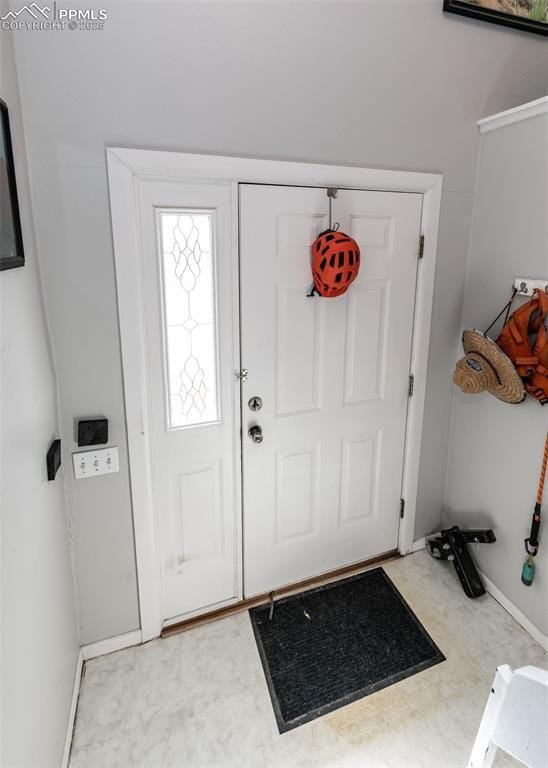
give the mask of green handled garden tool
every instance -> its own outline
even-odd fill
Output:
[[[521,579],[523,584],[530,587],[534,579],[535,569],[534,558],[538,552],[539,546],[539,541],[538,537],[539,533],[541,518],[541,508],[544,483],[548,459],[548,432],[546,438],[537,494],[532,520],[530,535],[525,541],[525,548],[527,557],[522,569]]]

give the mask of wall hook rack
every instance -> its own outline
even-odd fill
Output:
[[[537,289],[548,294],[548,278],[544,279],[524,278],[519,277],[514,280],[514,287],[516,290],[518,296],[531,296],[534,290]]]

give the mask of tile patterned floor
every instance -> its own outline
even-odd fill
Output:
[[[285,734],[278,733],[248,615],[244,613],[164,640],[158,640],[87,662],[81,691],[69,768],[190,768],[220,766],[281,766],[348,766],[374,768],[454,768],[465,766],[497,664],[507,663],[515,668],[529,663],[548,669],[548,655],[489,595],[472,602],[464,595],[451,566],[433,561],[424,551],[385,565],[387,572],[447,658],[447,661]],[[499,753],[496,766],[517,765],[508,757]]]

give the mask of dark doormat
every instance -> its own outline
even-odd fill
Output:
[[[249,610],[280,734],[439,663],[445,658],[381,567],[358,575],[276,601],[272,617],[269,621],[270,605],[265,605]]]

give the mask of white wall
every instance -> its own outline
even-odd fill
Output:
[[[51,440],[57,432],[55,383],[38,274],[21,117],[14,64],[11,34],[2,30],[0,34],[0,97],[9,105],[26,259],[24,267],[0,273],[0,421],[1,441],[0,464],[1,560],[1,683],[2,711],[0,741],[0,764],[6,767],[60,766],[62,756],[78,650],[74,602],[63,489],[62,472],[55,482],[47,482],[45,456]],[[0,16],[6,11],[3,1],[0,5]]]
[[[104,148],[112,144],[442,172],[445,176],[421,473],[417,537],[437,527],[440,523],[452,389],[451,378],[460,321],[477,148],[477,118],[544,94],[548,87],[548,50],[543,39],[442,14],[442,0],[364,0],[356,2],[101,2],[110,12],[103,32],[16,33],[38,240],[45,259],[44,286],[59,379],[61,428],[66,451],[74,450],[73,418],[101,412],[110,419],[112,443],[121,446],[121,470],[119,475],[79,482],[66,478],[74,529],[83,643],[137,628],[138,616],[117,317]]]
[[[521,568],[525,557],[523,541],[529,533],[548,422],[548,406],[542,407],[531,398],[518,405],[505,404],[488,395],[466,396],[455,387],[447,478],[445,517],[447,521],[472,526],[487,524],[495,529],[497,544],[479,547],[474,552],[481,569],[497,586],[544,634],[548,632],[548,514],[541,530],[542,545],[536,559],[537,573],[532,587],[525,587],[520,582]],[[485,330],[507,299],[515,277],[548,277],[548,116],[544,114],[481,136],[478,176],[462,326]],[[548,504],[548,487],[545,491],[544,510]],[[491,332],[496,336],[501,324]]]

